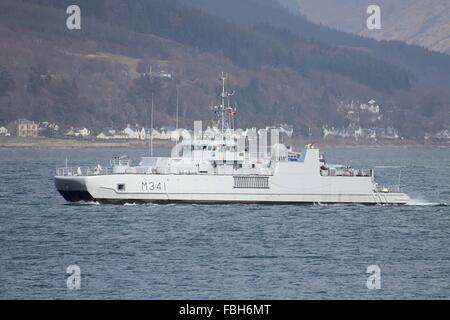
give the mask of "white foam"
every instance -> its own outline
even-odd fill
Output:
[[[375,169],[399,169],[403,167],[400,166],[375,166]]]
[[[100,203],[98,202],[92,201],[88,201],[90,202],[67,202],[66,205],[81,206],[85,206],[100,205]]]
[[[414,198],[416,199],[412,199],[405,205],[412,206],[447,206],[447,204],[445,203],[432,202],[419,198]]]

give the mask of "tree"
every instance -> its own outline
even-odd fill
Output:
[[[0,67],[0,97],[6,95],[10,92],[15,90],[15,83],[13,78],[11,74],[5,67],[1,66]]]

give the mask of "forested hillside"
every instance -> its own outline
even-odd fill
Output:
[[[399,41],[379,41],[336,30],[308,21],[306,17],[298,14],[296,15],[277,4],[277,0],[266,1],[258,0],[228,0],[226,7],[221,0],[179,0],[196,7],[212,15],[218,16],[242,26],[250,26],[260,24],[269,24],[289,31],[304,38],[323,43],[335,47],[345,48],[365,53],[379,60],[383,60],[406,68],[414,73],[418,80],[429,82],[436,86],[447,87],[442,84],[450,81],[450,55],[430,51],[421,47],[406,44]],[[330,13],[335,12],[334,8],[342,8],[332,1],[328,1],[326,7]],[[315,4],[316,8],[322,6],[320,1]]]
[[[436,83],[436,79],[446,77],[447,60],[421,49],[398,44],[381,43],[347,35],[306,22],[275,3],[263,3],[257,0],[230,1],[220,15],[226,15],[228,10],[233,19],[211,15],[220,1],[210,0],[201,8],[195,7],[203,0],[140,0],[132,1],[118,0],[76,1],[82,9],[82,30],[70,31],[65,26],[66,8],[72,1],[56,0],[10,1],[0,2],[0,125],[23,116],[38,121],[55,121],[63,125],[81,125],[99,129],[106,126],[122,126],[128,123],[148,124],[150,100],[153,95],[156,110],[155,119],[157,125],[173,125],[177,91],[180,95],[181,117],[184,125],[190,126],[193,119],[210,119],[209,107],[216,99],[219,88],[218,73],[227,71],[236,94],[240,125],[276,125],[282,123],[294,124],[297,134],[306,135],[310,126],[315,137],[321,136],[323,125],[345,127],[350,122],[338,109],[339,103],[355,100],[366,101],[375,99],[391,110],[383,125],[397,127],[404,137],[420,138],[431,129],[445,128],[449,97]],[[376,50],[408,53],[400,64],[395,63],[396,57],[378,59]],[[371,44],[371,52],[355,47],[359,42]],[[427,68],[426,74],[416,72]],[[171,77],[159,76],[167,72]]]

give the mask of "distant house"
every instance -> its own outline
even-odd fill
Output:
[[[101,133],[96,136],[96,139],[109,140],[121,140],[136,139],[136,135],[134,131],[132,130],[125,130],[117,132],[115,129],[109,128],[105,128]]]
[[[172,75],[169,73],[163,70],[161,70],[160,74],[159,72],[159,77],[164,78],[168,78],[168,79],[172,78]]]
[[[425,140],[433,139],[442,140],[450,140],[450,129],[445,129],[433,134],[427,133],[425,136]]]
[[[156,129],[150,130],[152,129],[148,129],[146,135],[146,139],[150,140],[153,139],[158,139],[157,136],[158,138],[160,134],[158,130]]]
[[[436,136],[438,139],[449,140],[450,138],[450,130],[444,129],[446,130],[442,130],[437,133]]]
[[[398,130],[394,129],[396,128],[389,127],[388,128],[380,130],[379,134],[378,134],[381,139],[393,140],[397,140],[400,138]]]
[[[174,131],[165,131],[161,132],[159,139],[164,140],[170,140],[172,135],[172,132]]]
[[[111,135],[115,135],[116,134],[116,130],[113,128],[106,128],[102,131],[107,132]]]
[[[15,121],[16,136],[23,138],[32,137],[37,137],[38,135],[38,124],[32,121],[30,121],[26,119],[19,119]]]
[[[323,138],[326,139],[329,137],[339,137],[342,135],[340,131],[340,130],[337,129],[333,127],[323,126],[322,131],[323,129]]]
[[[181,129],[177,129],[171,132],[171,140],[174,141],[178,141],[182,138],[187,140],[191,139],[191,134],[188,130],[180,128]]]
[[[91,135],[91,131],[89,129],[85,128],[82,128],[78,130],[78,132],[79,136],[84,137],[89,137]]]
[[[40,123],[39,122],[38,128],[39,132],[52,131],[58,132],[59,131],[59,127],[57,124],[48,122],[49,121],[45,121]]]
[[[104,131],[102,132],[95,137],[98,139],[107,140],[114,139],[114,134],[110,134],[112,133],[108,131]]]
[[[350,125],[347,127],[338,129],[333,127],[323,126],[323,138],[326,139],[329,137],[335,138],[354,139],[357,141],[361,139],[369,140],[367,139],[377,140],[378,137],[376,128],[364,129],[360,127],[355,127]],[[384,134],[382,138],[389,139],[397,139],[398,135],[394,129],[389,129],[381,132]]]
[[[121,135],[124,136],[125,139],[129,139],[144,140],[147,138],[147,133],[145,129],[145,128],[137,126],[137,125],[134,127],[132,128],[129,124],[122,132],[121,130]]]
[[[133,129],[129,126],[126,127],[121,133],[125,135],[127,139],[138,139],[139,135],[139,133],[135,130]]]
[[[104,139],[104,140],[108,139],[108,136],[103,132],[102,132],[96,136],[96,139]]]
[[[285,133],[288,137],[292,137],[294,130],[294,126],[292,125],[285,124],[281,124],[280,127],[280,131],[281,133]]]
[[[75,132],[74,128],[70,128],[70,130],[69,128],[65,134],[67,136],[75,136]]]
[[[171,79],[172,78],[172,74],[164,70],[157,71],[153,71],[153,69],[151,66],[150,69],[148,73],[144,73],[144,75],[147,75],[151,77],[163,78],[167,79]]]
[[[71,127],[66,133],[65,135],[67,136],[78,137],[84,137],[82,138],[88,137],[91,135],[91,131],[88,129],[83,127],[81,128],[75,128]]]
[[[8,130],[6,130],[8,129],[2,126],[1,128],[0,126],[0,136],[9,136],[10,134]]]
[[[376,101],[372,99],[368,102],[368,106],[367,104],[361,104],[360,108],[362,112],[363,111],[369,112],[375,114],[379,114],[380,112],[380,108]]]
[[[140,132],[139,130],[138,133],[138,138],[141,140],[146,140],[146,132],[145,128],[141,128]]]

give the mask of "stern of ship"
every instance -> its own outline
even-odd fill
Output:
[[[89,202],[94,202],[95,200],[89,192],[87,188],[86,178],[81,176],[55,176],[54,180],[55,186],[57,190],[67,202],[78,202],[82,201]]]

